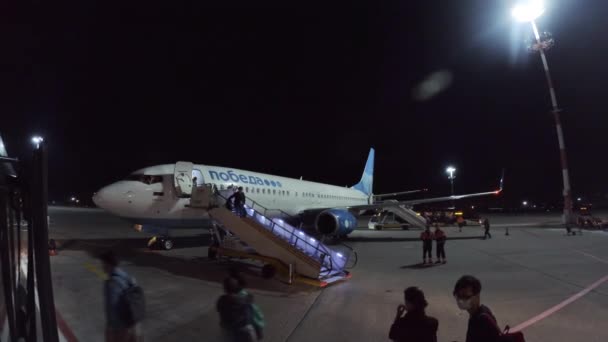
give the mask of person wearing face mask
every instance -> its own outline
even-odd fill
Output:
[[[497,342],[501,333],[497,324],[496,318],[488,307],[480,303],[481,282],[476,278],[469,275],[465,275],[458,280],[454,288],[453,294],[457,301],[459,309],[468,311],[470,317],[468,323],[466,342]]]
[[[390,329],[389,337],[392,341],[399,342],[437,342],[438,321],[434,318],[426,315],[425,310],[428,304],[422,291],[416,287],[409,287],[404,291],[405,305],[402,304],[397,307],[397,313],[394,321]],[[406,310],[407,312],[403,315]]]

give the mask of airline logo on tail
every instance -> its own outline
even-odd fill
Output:
[[[369,196],[372,194],[373,186],[374,161],[375,150],[371,147],[368,157],[362,177],[360,182],[353,186],[352,188],[360,191]]]

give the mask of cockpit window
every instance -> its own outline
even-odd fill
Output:
[[[162,176],[158,175],[151,175],[137,174],[133,174],[126,177],[126,180],[138,181],[143,183],[148,184],[162,183]]]

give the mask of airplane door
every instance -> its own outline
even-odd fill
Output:
[[[176,191],[176,195],[179,197],[187,197],[191,195],[192,189],[192,178],[193,163],[180,161],[175,164],[174,175],[174,184]]]

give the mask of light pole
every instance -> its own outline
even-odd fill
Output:
[[[451,195],[454,196],[454,181],[455,177],[454,172],[455,174],[456,170],[454,167],[450,166],[446,168],[446,173],[448,173],[448,179],[450,180],[451,186]]]
[[[35,144],[36,148],[39,148],[40,143],[41,143],[45,140],[41,137],[39,136],[35,136],[33,137],[32,138],[32,143]]]
[[[556,96],[551,77],[546,56],[544,50],[550,48],[553,43],[553,39],[541,39],[535,20],[544,13],[545,8],[542,0],[532,0],[517,5],[513,8],[512,15],[519,21],[531,23],[536,43],[531,48],[535,51],[539,52],[542,61],[551,99],[553,114],[559,143],[561,164],[563,180],[563,190],[564,204],[562,221],[565,225],[573,222],[571,192],[565,145],[562,128]]]

